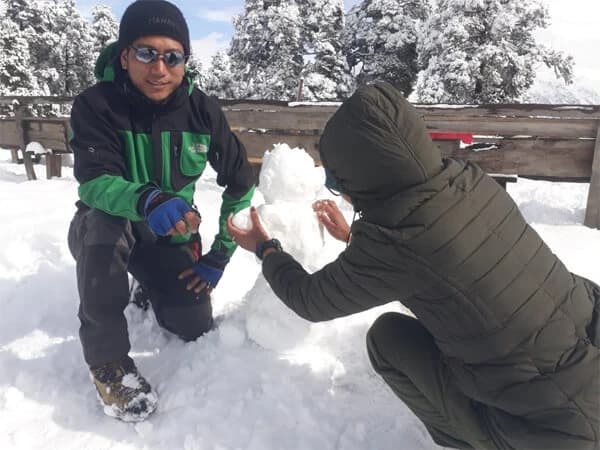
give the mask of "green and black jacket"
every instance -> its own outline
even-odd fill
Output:
[[[218,233],[211,248],[231,255],[236,247],[226,229],[226,216],[249,206],[254,190],[254,175],[242,144],[231,131],[224,115],[218,104],[195,86],[187,76],[180,87],[164,102],[157,104],[149,101],[133,87],[124,72],[111,63],[114,47],[108,47],[99,59],[95,70],[101,81],[76,97],[71,114],[72,138],[70,142],[75,161],[74,174],[79,183],[79,198],[87,206],[135,221],[144,220],[142,206],[147,193],[158,186],[162,191],[178,195],[192,205],[197,180],[203,172],[208,161],[217,173],[217,183],[226,188],[222,196]]]

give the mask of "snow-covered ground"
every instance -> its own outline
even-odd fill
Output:
[[[67,229],[74,210],[77,188],[70,169],[63,169],[63,179],[27,181],[23,166],[10,163],[7,150],[0,153],[0,449],[122,449],[293,450],[331,449],[416,450],[437,448],[415,416],[398,400],[369,366],[364,341],[369,324],[384,310],[402,308],[397,304],[327,323],[307,325],[294,321],[272,296],[260,274],[256,258],[242,250],[237,251],[214,295],[214,307],[220,326],[194,343],[186,344],[158,327],[152,313],[130,306],[127,311],[134,357],[141,371],[156,388],[160,397],[159,410],[144,423],[127,424],[103,415],[84,364],[78,339],[77,295],[73,261],[66,245]],[[600,231],[582,227],[588,185],[520,180],[508,187],[527,218],[570,269],[600,283]],[[202,234],[208,242],[215,233],[221,192],[211,171],[200,182],[196,201],[203,215]],[[321,244],[328,257],[340,249],[326,239]],[[253,203],[261,206],[265,197],[257,194]],[[36,166],[37,174],[43,176],[43,166]],[[289,326],[291,338],[281,334]],[[292,341],[279,346],[284,337]]]

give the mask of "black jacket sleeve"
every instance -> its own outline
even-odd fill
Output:
[[[125,177],[127,172],[126,162],[120,148],[120,142],[115,129],[109,122],[106,116],[101,113],[103,101],[100,99],[99,90],[95,86],[76,97],[73,104],[70,119],[72,134],[70,145],[74,154],[74,176],[80,183],[84,183],[101,175],[113,175]]]
[[[416,288],[414,277],[407,271],[386,264],[370,253],[367,246],[351,244],[338,258],[313,274],[308,274],[290,254],[275,252],[268,254],[263,260],[263,274],[277,296],[290,308],[306,320],[315,322],[329,320],[359,312],[396,300],[404,299],[414,294]]]

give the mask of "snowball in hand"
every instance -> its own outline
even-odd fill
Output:
[[[234,215],[232,219],[232,223],[238,228],[245,230],[249,230],[251,227],[250,208],[245,208]]]

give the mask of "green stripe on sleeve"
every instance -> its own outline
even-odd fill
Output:
[[[105,174],[91,180],[80,185],[78,191],[80,199],[87,205],[92,208],[96,208],[114,216],[124,217],[134,221],[138,221],[144,218],[138,214],[137,205],[140,196],[144,189],[141,189],[145,184],[127,181],[119,176]]]
[[[219,221],[219,231],[215,238],[212,247],[212,249],[223,252],[229,256],[233,254],[237,246],[233,241],[227,230],[227,219],[230,213],[234,214],[244,209],[249,207],[254,193],[255,188],[253,185],[241,198],[237,199],[226,193],[223,193]]]
[[[161,185],[163,189],[168,192],[172,192],[173,188],[171,182],[171,154],[170,143],[171,133],[168,131],[162,131],[161,134],[162,156],[162,174]]]

